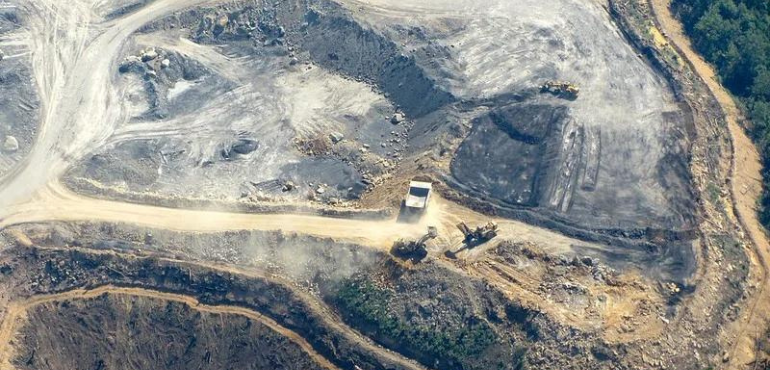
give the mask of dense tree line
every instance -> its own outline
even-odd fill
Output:
[[[763,173],[765,189],[762,201],[761,220],[766,227],[770,227],[770,160],[770,0],[673,0],[673,9],[678,14],[695,46],[704,57],[715,66],[724,85],[737,97],[751,121],[750,132],[762,153],[764,168]]]

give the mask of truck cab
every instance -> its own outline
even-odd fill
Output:
[[[404,203],[405,210],[413,213],[417,213],[421,214],[425,212],[429,203],[430,197],[432,193],[432,184],[429,182],[411,181],[409,187]]]

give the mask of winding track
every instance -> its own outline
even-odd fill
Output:
[[[174,302],[183,303],[197,311],[202,312],[220,314],[228,314],[242,316],[258,322],[268,327],[272,330],[284,336],[296,344],[316,363],[326,369],[335,370],[340,369],[320,354],[301,336],[271,319],[254,311],[242,307],[219,305],[214,306],[203,304],[191,297],[175,294],[138,288],[130,288],[110,286],[105,286],[85,291],[81,289],[56,294],[36,296],[26,301],[13,303],[9,308],[5,318],[0,326],[0,352],[6,360],[12,358],[12,348],[9,348],[10,338],[18,331],[17,327],[21,320],[31,308],[48,303],[96,298],[104,294],[151,298]],[[11,365],[3,361],[0,365],[0,369],[11,369]]]
[[[685,34],[681,24],[672,14],[670,8],[671,0],[650,0],[656,21],[666,34],[668,38],[691,64],[719,103],[725,115],[733,148],[730,179],[729,183],[734,212],[752,245],[751,246],[754,269],[758,274],[755,278],[758,284],[758,289],[748,306],[748,310],[738,322],[734,337],[735,341],[731,352],[729,368],[738,368],[754,360],[755,341],[764,337],[768,318],[766,314],[770,308],[770,292],[768,288],[770,268],[770,240],[758,219],[757,210],[757,201],[761,196],[762,189],[760,156],[755,146],[739,123],[741,119],[741,113],[731,96],[719,82],[714,69],[694,50],[689,39]]]

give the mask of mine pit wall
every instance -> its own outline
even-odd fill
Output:
[[[678,69],[675,62],[642,36],[646,34],[648,25],[657,26],[651,12],[649,3],[645,1],[611,0],[609,10],[613,20],[618,23],[623,34],[634,47],[642,52],[647,60],[666,77],[679,102],[682,111],[686,113],[688,134],[694,137],[691,161],[696,158],[704,162],[703,172],[696,175],[693,182],[699,213],[698,224],[707,223],[705,209],[710,201],[704,192],[708,184],[717,184],[723,188],[729,180],[729,167],[719,165],[725,154],[733,161],[734,149],[728,133],[724,112],[716,99],[707,87],[694,72],[694,68],[687,59],[679,58],[678,62],[685,61],[684,68]],[[721,264],[728,263],[743,266],[748,265],[748,257],[743,247],[734,244],[742,239],[739,235],[739,225],[729,224],[717,230],[697,230],[701,255],[701,272],[716,268],[721,275],[719,281],[724,284],[719,287],[711,286],[705,288],[719,291],[708,317],[717,317],[722,319],[710,320],[708,325],[692,321],[685,314],[682,324],[696,328],[689,335],[701,339],[700,348],[707,349],[715,362],[720,361],[719,341],[723,325],[736,319],[741,309],[740,303],[745,297],[745,284],[748,271],[724,271]],[[696,276],[693,282],[696,287],[695,295],[699,294],[698,289],[701,277]],[[681,360],[691,362],[686,353],[680,351]],[[675,44],[668,44],[680,55],[684,55]],[[725,258],[725,262],[714,265],[714,258]],[[696,127],[696,116],[702,126]],[[730,194],[730,200],[734,202],[734,194]],[[726,210],[717,208],[720,213]]]
[[[337,71],[351,78],[362,78],[375,84],[398,106],[411,117],[419,118],[455,101],[453,96],[436,85],[416,63],[413,57],[403,55],[393,42],[349,19],[349,15],[334,15],[344,11],[336,5],[337,9],[326,14],[310,10],[305,17],[307,24],[304,35],[299,37],[290,37],[307,50],[314,61],[331,70]]]
[[[565,235],[576,239],[603,244],[618,248],[644,252],[650,258],[637,262],[646,267],[656,267],[643,269],[654,279],[675,281],[684,284],[689,280],[697,267],[695,256],[692,249],[692,241],[698,238],[697,230],[682,232],[644,229],[636,230],[615,230],[611,232],[604,230],[593,230],[575,226],[567,222],[562,222],[557,218],[532,208],[502,205],[456,182],[452,177],[435,174],[445,182],[434,186],[435,190],[448,200],[462,204],[483,214],[519,220],[530,224],[557,231]]]
[[[550,190],[534,196],[533,200],[519,205],[497,200],[462,183],[452,176],[436,173],[447,185],[438,188],[444,197],[466,205],[483,213],[516,219],[555,230],[580,239],[594,241],[621,247],[649,251],[652,261],[660,258],[669,261],[675,270],[665,276],[674,280],[683,281],[690,277],[697,269],[692,241],[701,240],[703,236],[698,226],[702,221],[702,207],[697,207],[692,220],[686,223],[691,226],[680,229],[654,228],[591,228],[571,220],[557,211],[570,200],[564,198],[564,193],[556,191],[554,183]],[[687,166],[692,160],[692,149],[698,135],[694,120],[694,112],[687,99],[683,86],[686,81],[681,77],[682,72],[675,69],[659,51],[644,41],[633,31],[628,19],[634,16],[623,12],[623,1],[611,1],[609,11],[621,32],[633,47],[641,52],[653,69],[663,75],[675,97],[681,113],[683,132],[666,132],[661,135],[681,138],[688,143],[686,160],[662,161],[660,166],[668,166],[667,172],[682,173],[689,184],[694,182],[691,171]],[[577,179],[564,179],[560,183],[566,187],[592,189],[596,184],[596,167],[589,162],[577,175]],[[711,145],[706,146],[706,156],[717,162],[721,155],[721,147],[719,134],[710,132],[706,139]],[[590,159],[600,154],[601,143],[582,147],[583,155]],[[713,97],[709,96],[707,115],[721,110]],[[709,168],[714,171],[707,174],[713,182],[722,177],[719,168]],[[696,190],[689,189],[695,202],[702,205],[705,200]],[[599,133],[584,129],[577,135],[584,140]],[[531,137],[520,135],[524,142],[532,142]],[[538,170],[539,181],[543,182],[542,176],[550,176]],[[717,115],[712,115],[713,122],[723,122]],[[536,204],[553,205],[553,209]],[[559,154],[569,156],[571,152]]]
[[[376,31],[358,23],[348,11],[332,1],[318,0],[301,0],[289,2],[235,2],[213,7],[184,11],[143,26],[138,32],[143,33],[185,28],[191,30],[193,41],[203,44],[225,44],[229,42],[254,42],[257,48],[276,40],[291,48],[299,63],[311,61],[316,65],[354,80],[371,85],[406,114],[409,121],[414,122],[415,128],[404,142],[401,154],[408,159],[436,145],[436,137],[451,131],[458,136],[460,122],[454,104],[455,98],[441,88],[417,63],[414,56],[404,56],[396,44]],[[296,205],[278,205],[272,206],[222,202],[218,201],[170,199],[155,195],[129,192],[103,187],[82,178],[76,167],[66,175],[66,185],[74,191],[96,197],[172,207],[212,208],[242,212],[286,212],[351,218],[382,219],[392,215],[387,211],[378,209],[361,211],[329,208],[320,210]],[[232,21],[226,26],[217,25],[217,19],[226,14]]]
[[[428,73],[420,67],[414,57],[404,55],[396,44],[378,32],[356,21],[348,11],[332,1],[324,0],[296,0],[289,2],[272,3],[267,1],[249,2],[236,2],[221,6],[187,11],[149,24],[141,28],[138,32],[149,32],[183,26],[193,30],[200,30],[201,18],[215,14],[227,14],[243,24],[247,21],[257,25],[260,35],[268,40],[282,38],[291,46],[295,47],[294,51],[300,61],[309,60],[324,68],[341,74],[351,79],[372,84],[407,115],[408,119],[421,120],[444,108],[451,110],[457,99],[438,85]],[[248,32],[240,29],[222,31],[219,35],[201,32],[195,42],[213,44],[225,42],[229,39],[240,40],[249,39]],[[419,141],[410,137],[409,142]]]
[[[679,261],[673,264],[687,266],[683,271],[677,271],[675,280],[683,279],[695,269],[689,243],[698,238],[697,215],[658,217],[645,227],[646,222],[626,219],[605,223],[604,219],[578,216],[576,211],[569,212],[577,191],[592,191],[596,190],[598,173],[603,149],[600,129],[574,122],[562,106],[542,98],[529,96],[531,103],[516,103],[499,108],[472,120],[472,127],[450,163],[451,174],[435,173],[448,187],[439,187],[445,197],[467,205],[480,212],[516,219],[555,230],[581,239],[654,252]],[[693,182],[688,165],[690,156],[678,157],[670,153],[672,163],[660,163],[661,183],[665,187],[669,176],[681,176],[688,183]],[[687,129],[661,133],[661,136],[688,143],[692,142],[692,116],[676,114],[671,120],[685,120]],[[686,195],[671,200],[677,209],[691,211],[690,199],[696,199],[689,188]],[[529,132],[530,121],[536,122],[547,132]],[[509,163],[510,153],[520,154],[513,163]],[[549,109],[553,111],[550,118],[543,116],[541,112]],[[491,177],[483,177],[477,173],[483,168]],[[490,159],[482,155],[486,152],[499,157]],[[511,139],[502,143],[500,138],[507,135]],[[508,149],[492,149],[506,145]],[[675,152],[680,148],[671,148],[668,152]],[[491,134],[487,130],[498,130]]]
[[[667,219],[655,219],[654,226],[642,227],[631,225],[625,226],[620,222],[614,222],[618,225],[604,225],[601,219],[574,219],[576,215],[568,213],[573,193],[579,189],[592,190],[596,187],[602,145],[598,137],[602,133],[598,129],[576,124],[568,116],[556,128],[559,134],[535,141],[531,138],[516,133],[512,135],[506,130],[499,130],[510,135],[513,141],[525,145],[529,144],[533,149],[513,149],[522,153],[522,158],[517,158],[529,172],[526,187],[527,191],[518,199],[509,199],[511,194],[487,194],[496,192],[495,188],[482,190],[473,182],[466,179],[477,176],[472,169],[464,169],[469,163],[458,164],[464,152],[472,152],[476,149],[467,149],[468,139],[474,135],[477,130],[487,130],[488,117],[480,117],[473,121],[473,129],[458,150],[458,156],[453,159],[451,175],[442,175],[445,182],[457,191],[510,210],[535,212],[553,219],[554,222],[577,228],[582,228],[592,233],[603,234],[638,240],[653,240],[646,234],[654,234],[656,240],[663,236],[665,241],[692,240],[696,235],[695,227],[697,216],[680,220],[671,220],[670,224],[681,224],[681,227],[664,227],[663,223],[668,223]],[[687,174],[687,181],[691,181],[686,163],[682,163],[680,158],[673,158],[675,164],[659,164],[668,167],[660,172]],[[494,161],[483,158],[476,158],[474,165],[491,167]],[[520,212],[512,212],[509,217],[515,217]],[[512,178],[505,180],[511,182],[519,180]],[[524,139],[519,142],[514,136]],[[506,213],[497,213],[507,217]]]
[[[419,67],[414,58],[404,55],[394,43],[372,29],[366,28],[352,18],[348,11],[332,1],[320,0],[297,0],[292,2],[272,3],[267,1],[247,2],[236,2],[214,8],[187,11],[142,27],[139,32],[148,32],[166,28],[172,24],[195,30],[200,23],[200,18],[208,13],[226,13],[242,22],[247,21],[257,24],[262,34],[269,38],[285,38],[289,45],[299,46],[298,57],[307,58],[326,69],[340,73],[350,78],[374,84],[410,117],[419,118],[452,103],[457,99],[441,88]],[[204,35],[195,41],[205,43],[216,43],[231,38],[248,39],[247,33],[236,35],[242,30],[233,30],[233,34],[217,36]]]

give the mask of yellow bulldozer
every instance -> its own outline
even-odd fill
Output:
[[[580,90],[578,86],[566,81],[548,81],[541,86],[541,93],[548,93],[565,99],[574,100],[578,97]]]

